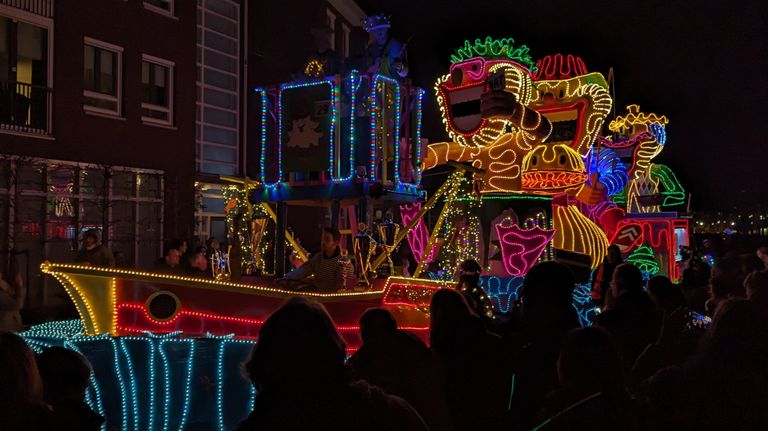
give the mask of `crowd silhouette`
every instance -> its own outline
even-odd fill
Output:
[[[753,261],[724,258],[715,263],[707,280],[701,268],[687,268],[680,286],[659,275],[646,281],[637,266],[614,261],[607,284],[598,283],[604,305],[592,326],[582,328],[572,302],[576,280],[568,267],[555,261],[539,263],[526,275],[512,319],[503,324],[484,315],[483,299],[466,292],[473,283],[472,264],[461,265],[466,270],[455,289],[439,289],[431,299],[429,344],[400,328],[388,309],[370,308],[360,319],[362,346],[348,358],[347,347],[323,305],[301,297],[292,298],[266,320],[242,373],[257,389],[253,412],[239,424],[238,430],[469,430],[768,430],[768,272]],[[91,370],[86,358],[68,349],[51,347],[36,357],[17,334],[0,332],[0,416],[4,430],[97,430],[105,419],[92,412],[82,400]]]

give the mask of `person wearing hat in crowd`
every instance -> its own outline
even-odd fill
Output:
[[[467,259],[460,264],[459,269],[459,276],[457,286],[457,290],[461,292],[471,309],[479,316],[485,320],[493,319],[493,306],[489,297],[480,284],[480,277],[482,269],[479,263],[472,259]]]
[[[85,232],[83,239],[83,246],[78,252],[76,258],[76,262],[92,266],[103,267],[115,267],[115,261],[112,253],[109,248],[101,243],[101,233],[99,229],[90,229]]]
[[[365,56],[367,71],[369,73],[382,75],[399,80],[405,78],[408,74],[407,57],[407,53],[403,44],[389,34],[390,24],[389,17],[380,14],[367,17],[364,21],[364,29],[369,33],[370,37],[366,50]]]
[[[326,25],[313,26],[311,31],[314,41],[316,50],[307,60],[303,73],[305,78],[320,78],[335,75],[341,73],[341,59],[336,51],[332,49],[332,43],[333,31]]]

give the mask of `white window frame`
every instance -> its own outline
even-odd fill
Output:
[[[206,34],[211,33],[236,43],[238,53],[246,42],[243,36],[244,30],[241,25],[243,17],[247,16],[245,6],[231,0],[218,0],[221,2],[234,6],[237,12],[235,17],[226,16],[208,8],[208,1],[202,1],[198,0],[197,5],[201,20],[197,22],[197,27],[200,33],[200,37],[197,41],[197,46],[200,50],[201,55],[196,64],[200,72],[199,79],[196,83],[200,96],[196,100],[197,117],[196,122],[196,167],[197,171],[203,172],[203,165],[225,166],[232,169],[236,172],[240,172],[245,150],[242,146],[242,131],[245,127],[241,120],[241,111],[245,109],[240,91],[243,85],[242,71],[243,67],[242,60],[238,57],[210,46],[206,42]],[[207,147],[216,147],[234,149],[236,158],[234,162],[213,161],[205,159],[204,155]],[[221,144],[207,140],[204,135],[210,127],[235,133],[235,141],[234,145]],[[212,90],[236,97],[236,108],[228,108],[212,104],[206,99],[206,90]],[[223,113],[235,114],[235,126],[227,126],[210,123],[206,117],[205,111],[206,107]],[[214,30],[207,25],[206,18],[210,14],[235,25],[238,33],[234,36]],[[237,67],[234,72],[220,68],[208,63],[208,53],[215,53],[232,58],[237,62]],[[234,86],[229,86],[225,88],[206,82],[208,73],[216,73],[229,78],[234,78]]]
[[[48,45],[47,62],[47,87],[55,92],[54,85],[54,19],[39,15],[9,6],[0,3],[0,15],[40,27],[47,29],[47,41]],[[10,130],[0,127],[0,133],[5,134],[28,136],[45,139],[53,139],[53,114],[54,94],[48,99],[47,106],[47,121],[45,135],[32,134]]]
[[[145,1],[143,3],[144,8],[157,13],[163,15],[173,18],[177,18],[175,15],[175,0],[169,0],[169,9],[167,10],[149,3]]]
[[[167,107],[144,102],[141,102],[141,109],[147,109],[167,113],[168,115],[168,120],[165,120],[144,116],[142,114],[141,118],[144,123],[157,125],[170,126],[174,125],[174,74],[175,62],[145,54],[142,54],[142,63],[146,62],[168,68],[168,105]]]
[[[111,52],[115,54],[117,59],[116,72],[116,96],[110,95],[83,89],[83,96],[86,97],[108,101],[116,103],[116,110],[101,108],[88,105],[84,102],[83,107],[85,112],[122,118],[122,88],[123,48],[119,46],[88,37],[84,37],[83,44]]]
[[[337,16],[331,9],[326,9],[326,16],[328,19],[328,26],[331,31],[331,49],[335,51],[336,49],[336,29],[335,25]]]
[[[343,34],[342,43],[342,58],[346,58],[350,55],[349,48],[350,40],[350,36],[351,28],[346,24],[342,22],[342,30]]]

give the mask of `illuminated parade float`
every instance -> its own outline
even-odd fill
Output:
[[[570,266],[579,282],[573,303],[585,325],[596,312],[590,297],[593,276],[613,243],[648,276],[663,275],[679,279],[679,246],[688,245],[688,221],[671,210],[685,201],[685,194],[671,169],[652,161],[665,147],[667,118],[630,105],[624,114],[611,119],[612,101],[607,81],[599,72],[589,72],[581,58],[572,55],[550,54],[535,61],[528,48],[509,39],[485,38],[467,42],[452,55],[450,68],[435,82],[435,96],[447,133],[447,141],[426,145],[421,136],[422,109],[429,99],[426,92],[381,75],[366,75],[358,72],[255,89],[259,99],[260,179],[235,179],[225,188],[229,251],[226,259],[216,259],[210,279],[45,262],[41,270],[59,280],[75,303],[82,322],[47,323],[24,334],[34,348],[63,344],[99,359],[87,400],[120,429],[180,429],[215,418],[217,429],[231,429],[248,411],[253,389],[233,371],[246,356],[264,320],[288,297],[302,295],[325,304],[351,352],[360,346],[358,319],[368,307],[387,307],[400,324],[426,341],[429,327],[429,301],[434,290],[452,287],[458,263],[475,258],[483,269],[481,280],[498,316],[511,312],[524,276],[537,262],[556,259]],[[309,259],[289,227],[287,213],[308,206],[331,207],[331,225],[342,230],[342,248],[351,250],[345,290],[321,292],[281,280],[289,262],[297,267]],[[507,93],[510,111],[481,115],[481,94],[491,91]],[[422,172],[441,166],[453,169],[445,183],[429,195],[421,187]],[[406,246],[418,265],[409,277],[395,275],[394,252]]]

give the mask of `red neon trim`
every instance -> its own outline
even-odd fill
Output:
[[[158,321],[150,315],[144,304],[138,303],[122,303],[117,305],[116,309],[120,310],[124,308],[137,310],[141,311],[148,320],[157,325],[172,325],[181,317],[188,316],[201,318],[205,319],[225,321],[254,325],[260,325],[264,323],[264,320],[242,318],[213,314],[197,312],[185,310],[180,310],[173,318],[166,321]]]
[[[117,306],[117,310],[128,309],[141,311],[145,318],[154,324],[162,326],[169,326],[174,324],[181,317],[186,316],[197,317],[217,321],[227,321],[253,325],[262,325],[266,320],[241,318],[208,313],[193,312],[186,310],[181,310],[171,319],[167,321],[159,321],[153,318],[148,312],[144,304],[138,303],[122,303]],[[337,324],[336,329],[340,331],[359,331],[359,325],[345,326],[338,326]],[[399,329],[412,330],[429,330],[428,326],[424,327],[399,327]],[[133,330],[138,332],[145,331],[147,328],[134,328]],[[414,303],[402,303],[402,305],[407,305],[414,306]],[[121,328],[129,328],[126,326],[118,326]]]
[[[565,55],[558,53],[556,54],[550,54],[536,61],[536,65],[538,69],[533,75],[534,80],[560,80],[569,79],[577,76],[584,75],[588,73],[587,69],[582,59],[578,56],[570,54]]]
[[[452,131],[465,137],[471,137],[477,133],[480,129],[484,128],[487,122],[487,119],[482,119],[479,126],[470,132],[463,132],[456,129],[452,113],[450,110],[450,100],[446,94],[446,91],[452,91],[460,89],[485,85],[484,81],[479,83],[474,83],[448,89],[445,84],[440,84],[440,92],[444,102],[446,105],[446,114],[449,119],[448,124]]]

